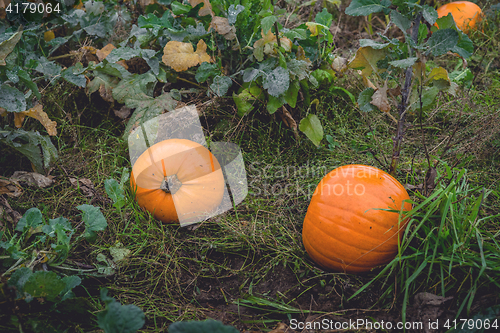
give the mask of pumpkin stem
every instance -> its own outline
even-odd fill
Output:
[[[164,177],[160,186],[160,189],[167,193],[175,194],[180,188],[182,186],[182,182],[178,179],[177,175],[173,175]]]

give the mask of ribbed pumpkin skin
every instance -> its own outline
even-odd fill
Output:
[[[373,167],[361,165],[346,165],[330,172],[321,181],[312,197],[304,222],[302,235],[305,248],[311,258],[318,264],[327,269],[339,272],[354,273],[366,272],[375,267],[389,262],[397,255],[398,245],[398,213],[376,210],[378,208],[400,210],[403,200],[409,199],[407,192],[397,180],[383,171]],[[406,221],[400,226],[399,237],[404,233]],[[411,211],[411,203],[405,203],[404,210]]]
[[[449,15],[447,13],[451,13],[458,28],[463,31],[466,32],[475,27],[476,23],[480,22],[482,18],[481,14],[481,10],[479,6],[471,2],[465,1],[457,1],[446,4],[442,6],[437,9],[438,18]]]
[[[183,212],[183,219],[197,218],[218,207],[222,200],[225,186],[224,177],[217,159],[204,147],[192,141],[183,139],[170,139],[158,143],[152,146],[140,156],[134,164],[130,180],[132,191],[136,193],[136,200],[142,208],[152,213],[155,218],[165,223],[179,223],[178,211]],[[175,194],[167,193],[160,188],[162,181],[168,176],[176,175],[178,179],[182,184]],[[138,174],[137,178],[142,179],[148,188],[136,186],[134,171]]]

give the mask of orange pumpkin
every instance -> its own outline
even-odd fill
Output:
[[[437,9],[438,17],[439,18],[446,16],[451,13],[458,28],[463,31],[466,32],[471,29],[475,28],[476,24],[481,21],[482,17],[481,10],[479,6],[471,2],[465,1],[457,1],[446,4],[442,6]]]
[[[400,211],[404,200],[410,199],[407,192],[397,180],[385,172],[374,167],[361,165],[348,165],[333,170],[322,179],[312,197],[304,222],[302,236],[305,248],[311,258],[318,264],[327,269],[340,272],[355,273],[368,271],[374,267],[388,263],[394,258],[398,250],[398,240],[404,232],[407,220],[398,225],[399,213],[376,209],[388,209]],[[409,211],[413,207],[407,201],[404,205],[404,211]]]
[[[219,206],[222,200],[225,187],[224,177],[219,163],[207,148],[195,142],[183,139],[171,139],[156,143],[139,156],[133,166],[130,182],[139,206],[152,213],[155,218],[165,223],[188,222],[199,222],[209,215],[213,210]]]

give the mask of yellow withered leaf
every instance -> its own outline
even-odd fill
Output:
[[[269,29],[266,35],[262,29],[261,32],[262,38],[258,40],[254,43],[254,49],[253,53],[258,61],[263,61],[263,55],[266,54],[270,55],[276,53],[274,47],[277,43],[276,35]],[[280,42],[282,46],[286,52],[290,52],[292,47],[292,41],[286,37],[280,37]]]
[[[51,121],[48,116],[43,110],[43,106],[41,104],[37,104],[37,105],[30,109],[26,111],[14,113],[14,120],[16,128],[20,128],[25,117],[28,116],[37,119],[46,129],[49,135],[53,136],[57,135],[57,131],[56,127],[57,123],[55,121]]]
[[[197,45],[196,53],[194,50],[192,44],[175,41],[170,41],[165,45],[164,50],[164,55],[162,56],[162,60],[166,65],[172,67],[176,72],[186,71],[188,68],[196,66],[204,62],[211,62],[211,58],[206,52],[207,46],[203,40],[200,40]]]
[[[429,75],[429,79],[434,80],[444,80],[449,82],[450,80],[448,76],[448,72],[442,67],[436,67],[435,69],[434,67]]]
[[[202,16],[211,15],[213,18],[214,14],[212,10],[212,7],[209,0],[189,0],[190,5],[194,8],[198,4],[203,2],[205,4],[204,5],[199,11],[199,16]]]
[[[370,76],[373,72],[378,73],[382,71],[377,68],[377,62],[385,57],[385,49],[374,49],[369,46],[365,46],[367,47],[362,47],[357,50],[355,58],[349,63],[348,67],[354,69],[362,69],[362,75],[366,77]]]

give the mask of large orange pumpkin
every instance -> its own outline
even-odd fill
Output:
[[[439,18],[446,16],[451,13],[458,28],[463,31],[466,32],[471,29],[475,28],[476,24],[482,20],[481,10],[479,6],[471,2],[465,1],[457,1],[446,4],[442,6],[437,9],[438,17]]]
[[[155,144],[141,154],[133,165],[130,182],[139,206],[152,213],[155,218],[166,223],[185,222],[198,222],[202,220],[218,207],[222,201],[225,185],[223,173],[217,160],[207,148],[193,141],[182,139],[170,139]]]
[[[318,264],[327,269],[340,272],[355,273],[368,271],[374,267],[388,263],[394,258],[398,250],[398,238],[402,236],[407,220],[398,224],[399,214],[378,209],[390,209],[400,211],[404,200],[409,199],[407,192],[397,180],[385,172],[374,167],[361,165],[348,165],[333,170],[322,179],[313,195],[304,221],[302,237],[305,248],[311,258]],[[411,210],[411,204],[407,202],[403,205],[405,211]]]

